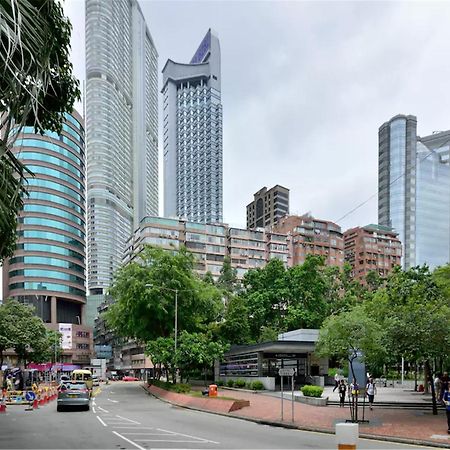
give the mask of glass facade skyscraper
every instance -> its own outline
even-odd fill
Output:
[[[417,133],[417,120],[415,116],[397,115],[379,128],[379,173],[378,214],[379,224],[391,227],[397,232],[403,247],[403,267],[407,268],[426,263],[432,268],[450,262],[450,174],[448,157],[449,153],[450,132],[441,132],[421,138]]]
[[[103,294],[112,282],[114,273],[122,261],[126,241],[144,216],[158,213],[158,107],[157,52],[137,0],[86,0],[86,101],[87,167],[88,251],[88,286],[91,294]]]
[[[65,114],[65,121],[60,134],[48,131],[43,135],[34,133],[34,127],[24,127],[15,142],[13,151],[19,159],[34,175],[26,174],[28,195],[23,197],[24,205],[18,219],[16,250],[11,258],[5,261],[3,269],[3,299],[13,298],[35,307],[36,314],[53,328],[57,328],[59,324],[63,324],[77,335],[83,336],[83,342],[70,347],[64,347],[66,361],[85,363],[89,360],[90,346],[89,328],[84,326],[84,311],[86,300],[85,275],[85,174],[84,125],[81,116],[77,113]]]
[[[223,162],[221,85],[220,46],[218,37],[209,29],[189,64],[176,63],[169,59],[163,69],[163,86],[162,91],[164,98],[163,112],[164,122],[164,216],[169,217],[181,217],[194,222],[212,223],[223,221]]]

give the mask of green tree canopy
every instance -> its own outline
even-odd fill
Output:
[[[0,136],[0,260],[13,254],[16,235],[16,221],[17,213],[22,205],[21,195],[25,192],[23,185],[25,178],[26,169],[12,152],[11,148],[21,128],[25,125],[32,125],[41,134],[44,130],[61,131],[64,112],[71,112],[75,101],[80,98],[79,82],[72,75],[72,65],[69,58],[71,25],[64,15],[60,2],[53,0],[1,0],[0,5],[0,40],[2,44],[0,48],[0,128],[3,132]]]
[[[201,280],[193,271],[194,257],[183,248],[176,252],[172,252],[157,248],[146,246],[139,255],[138,259],[120,268],[117,272],[110,293],[115,301],[108,309],[106,316],[107,322],[118,335],[147,342],[163,337],[173,336],[175,311],[175,290],[177,290],[178,304],[178,331],[198,332],[206,328],[209,323],[218,320],[223,310],[223,305],[220,291],[215,286]]]

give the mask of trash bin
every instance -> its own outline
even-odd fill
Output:
[[[211,397],[217,397],[217,392],[218,390],[217,385],[213,384],[211,385],[209,385],[208,396]]]

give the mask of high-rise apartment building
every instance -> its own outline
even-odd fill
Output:
[[[391,227],[398,235],[403,247],[402,267],[406,268],[427,263],[431,268],[450,262],[450,174],[449,159],[450,131],[438,132],[426,137],[417,136],[417,120],[415,116],[397,115],[379,128],[379,164],[378,221],[380,225]]]
[[[401,243],[398,238],[396,233],[387,227],[372,224],[362,227],[355,227],[344,232],[344,251],[345,261],[349,263],[352,267],[352,276],[364,283],[369,272],[376,271],[380,277],[384,278],[391,272],[394,267],[401,265]]]
[[[250,229],[270,227],[275,226],[278,221],[283,217],[289,214],[289,189],[286,188],[279,185],[277,185],[268,190],[264,187],[254,194],[254,199],[251,203],[247,205],[247,228]]]
[[[210,28],[205,36],[189,64],[177,63],[169,59],[163,69],[163,85],[162,92],[164,97],[163,112],[164,136],[163,150],[164,154],[164,216],[169,217],[181,217],[193,222],[218,223],[222,221],[223,213],[223,182],[221,78],[221,63],[219,39]]]
[[[91,294],[102,295],[110,285],[114,273],[122,262],[126,241],[144,216],[158,213],[158,97],[157,52],[137,0],[86,0],[86,100],[88,251],[88,287]]]
[[[288,234],[290,238],[290,246],[289,251],[291,258],[290,265],[298,265],[303,264],[308,255],[324,256],[326,265],[342,267],[344,263],[344,244],[342,231],[340,226],[330,221],[315,218],[308,214],[300,216],[288,216],[281,218],[273,229],[278,232]]]
[[[13,256],[5,261],[3,268],[3,299],[13,298],[23,303],[33,305],[36,313],[51,328],[63,333],[63,363],[88,364],[92,349],[92,329],[85,326],[85,307],[86,299],[85,274],[85,178],[84,124],[80,115],[74,112],[66,115],[61,134],[48,131],[42,135],[34,133],[34,127],[24,127],[17,139],[12,151],[18,158],[34,175],[26,174],[28,195],[23,197],[24,205],[18,219],[16,250]]]

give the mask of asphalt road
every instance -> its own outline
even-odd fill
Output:
[[[56,412],[56,400],[34,411],[25,411],[24,406],[9,406],[6,414],[0,414],[0,449],[201,449],[337,449],[334,435],[292,430],[256,424],[252,422],[174,407],[145,394],[139,383],[116,382],[102,387],[100,392],[92,402],[90,411],[76,411]],[[415,449],[423,448],[377,441],[360,439],[357,449]]]

